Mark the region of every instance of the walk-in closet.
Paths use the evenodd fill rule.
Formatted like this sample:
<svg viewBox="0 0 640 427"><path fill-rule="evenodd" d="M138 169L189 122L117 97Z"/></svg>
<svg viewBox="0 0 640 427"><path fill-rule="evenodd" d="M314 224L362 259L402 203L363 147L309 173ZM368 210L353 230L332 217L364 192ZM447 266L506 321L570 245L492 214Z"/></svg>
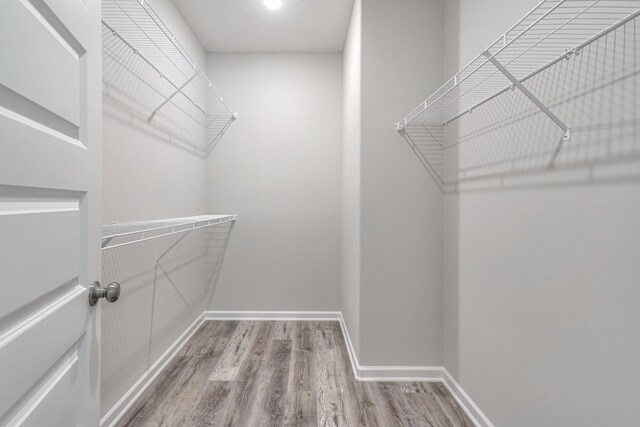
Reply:
<svg viewBox="0 0 640 427"><path fill-rule="evenodd" d="M639 425L640 327L640 0L1 0L0 13L0 426L69 427L179 426L582 427Z"/></svg>

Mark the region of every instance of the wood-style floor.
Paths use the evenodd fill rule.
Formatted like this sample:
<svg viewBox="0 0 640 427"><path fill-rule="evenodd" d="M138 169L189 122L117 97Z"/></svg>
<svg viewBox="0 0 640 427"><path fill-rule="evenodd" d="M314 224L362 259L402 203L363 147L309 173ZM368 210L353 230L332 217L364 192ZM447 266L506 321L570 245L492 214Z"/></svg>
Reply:
<svg viewBox="0 0 640 427"><path fill-rule="evenodd" d="M208 321L195 333L171 364L123 418L119 425L124 426L419 426L473 426L442 383L390 383L357 382L354 378L339 322L291 321Z"/></svg>

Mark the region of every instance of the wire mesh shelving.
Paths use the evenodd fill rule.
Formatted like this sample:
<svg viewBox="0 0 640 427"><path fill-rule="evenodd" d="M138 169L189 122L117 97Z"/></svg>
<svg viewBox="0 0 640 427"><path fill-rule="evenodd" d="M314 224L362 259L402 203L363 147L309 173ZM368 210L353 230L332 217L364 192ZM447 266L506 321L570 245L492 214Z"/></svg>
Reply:
<svg viewBox="0 0 640 427"><path fill-rule="evenodd" d="M107 225L102 227L102 249L103 251L163 237L172 235L188 233L194 230L226 223L234 223L238 219L237 215L202 215L198 216L154 220L117 224Z"/></svg>
<svg viewBox="0 0 640 427"><path fill-rule="evenodd" d="M232 109L205 73L192 58L170 29L149 4L147 0L102 0L103 77L106 94L132 108L150 123L163 122L164 127L192 127L192 121L205 131L197 139L205 139L202 150L207 152L209 147L217 141L237 117L237 113Z"/></svg>
<svg viewBox="0 0 640 427"><path fill-rule="evenodd" d="M561 150L579 132L578 140L584 140L588 130L592 139L606 139L595 129L616 127L632 144L639 130L637 105L640 46L638 39L640 28L640 0L544 0L395 125L398 130L442 189L455 187L462 180L486 176L497 176L509 170L545 169L562 158ZM573 155L573 160L590 157L581 152ZM524 139L539 145L518 146ZM608 117L616 110L617 117ZM591 152L599 151L591 145Z"/></svg>

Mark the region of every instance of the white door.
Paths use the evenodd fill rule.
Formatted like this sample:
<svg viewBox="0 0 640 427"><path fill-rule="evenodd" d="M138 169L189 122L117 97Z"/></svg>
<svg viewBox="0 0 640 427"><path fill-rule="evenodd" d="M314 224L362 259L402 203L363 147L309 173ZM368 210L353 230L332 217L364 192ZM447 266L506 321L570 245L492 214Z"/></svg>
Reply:
<svg viewBox="0 0 640 427"><path fill-rule="evenodd" d="M100 0L0 0L0 425L59 426L93 426L99 423L99 306L89 307L88 284L100 278L101 72Z"/></svg>

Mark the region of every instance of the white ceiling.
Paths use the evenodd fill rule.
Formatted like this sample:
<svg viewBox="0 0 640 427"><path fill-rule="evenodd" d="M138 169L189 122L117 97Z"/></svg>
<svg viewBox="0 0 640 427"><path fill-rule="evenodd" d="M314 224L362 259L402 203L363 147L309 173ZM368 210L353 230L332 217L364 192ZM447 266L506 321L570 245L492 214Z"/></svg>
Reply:
<svg viewBox="0 0 640 427"><path fill-rule="evenodd" d="M174 2L206 50L213 52L342 52L354 0L282 0L282 7L277 10L271 10L265 7L262 0L174 0Z"/></svg>

